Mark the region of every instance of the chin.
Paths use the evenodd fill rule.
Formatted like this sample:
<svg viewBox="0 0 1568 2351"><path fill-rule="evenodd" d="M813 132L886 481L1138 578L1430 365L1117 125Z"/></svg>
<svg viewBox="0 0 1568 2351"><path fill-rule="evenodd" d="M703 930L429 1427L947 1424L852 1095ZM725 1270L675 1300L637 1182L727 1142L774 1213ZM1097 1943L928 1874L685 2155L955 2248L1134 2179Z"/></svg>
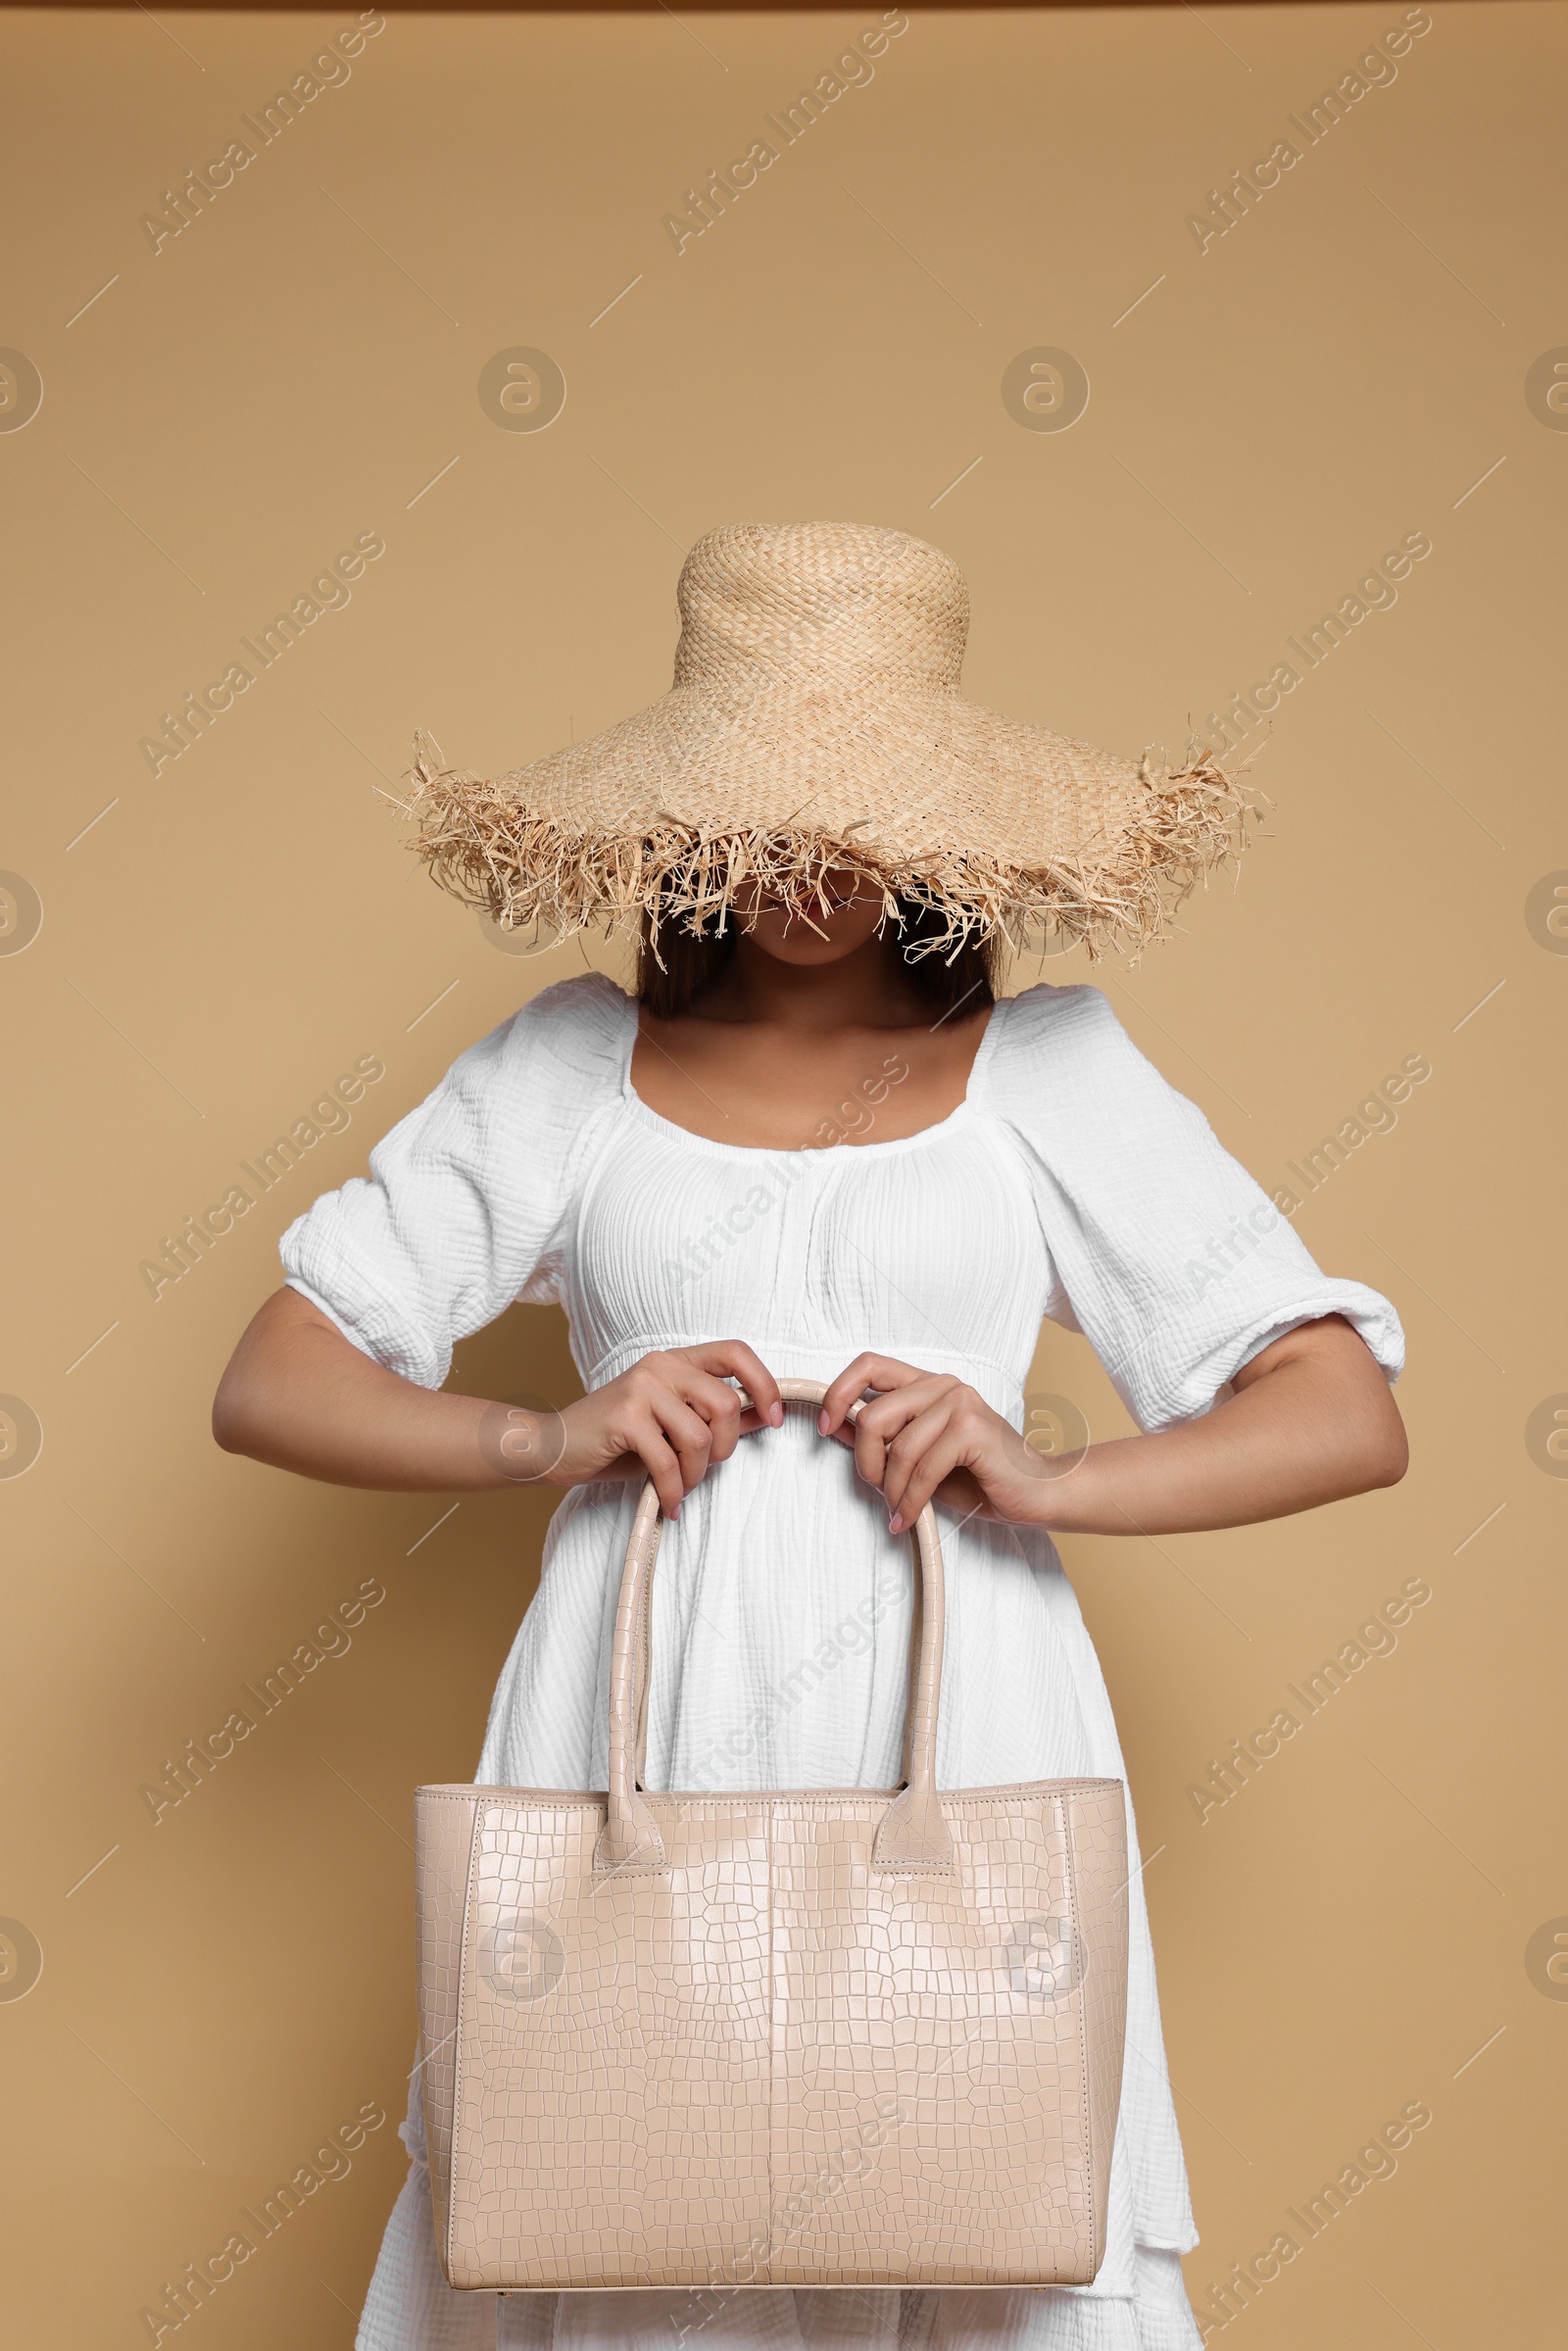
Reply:
<svg viewBox="0 0 1568 2351"><path fill-rule="evenodd" d="M862 943L858 940L845 943L806 938L801 940L758 941L758 945L770 958L794 967L822 967L844 959Z"/></svg>
<svg viewBox="0 0 1568 2351"><path fill-rule="evenodd" d="M828 965L843 959L859 950L874 933L876 923L830 914L817 931L803 923L787 923L778 916L764 917L752 928L751 936L758 947L775 960L801 967Z"/></svg>

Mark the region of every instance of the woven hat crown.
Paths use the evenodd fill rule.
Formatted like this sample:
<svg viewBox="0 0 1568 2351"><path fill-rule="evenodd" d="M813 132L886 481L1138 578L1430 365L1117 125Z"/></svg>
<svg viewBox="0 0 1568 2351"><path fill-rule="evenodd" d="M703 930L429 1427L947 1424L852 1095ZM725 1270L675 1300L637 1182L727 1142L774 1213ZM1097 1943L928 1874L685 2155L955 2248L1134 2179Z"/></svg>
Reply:
<svg viewBox="0 0 1568 2351"><path fill-rule="evenodd" d="M898 688L956 692L970 617L966 584L958 565L941 551L902 531L839 523L811 523L742 524L711 531L694 545L683 565L676 594L683 626L673 665L675 688L699 687L723 696L759 694L785 682L808 688L813 680L850 694Z"/></svg>

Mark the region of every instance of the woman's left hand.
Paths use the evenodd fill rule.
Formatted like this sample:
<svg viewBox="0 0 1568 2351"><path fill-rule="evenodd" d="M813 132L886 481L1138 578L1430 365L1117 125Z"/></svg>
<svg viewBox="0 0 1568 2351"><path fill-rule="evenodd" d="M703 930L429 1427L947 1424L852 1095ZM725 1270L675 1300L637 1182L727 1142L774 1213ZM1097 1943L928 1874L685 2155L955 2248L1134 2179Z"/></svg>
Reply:
<svg viewBox="0 0 1568 2351"><path fill-rule="evenodd" d="M854 1449L860 1476L883 1492L895 1533L910 1526L929 1498L985 1519L1048 1527L1058 1533L1150 1536L1253 1524L1394 1484L1403 1476L1409 1451L1384 1373L1356 1332L1340 1316L1327 1316L1298 1327L1262 1349L1231 1376L1231 1396L1196 1418L1143 1434L1109 1439L1060 1456L1039 1454L972 1390L956 1379L867 1352L849 1365L828 1391L817 1426ZM844 1424L849 1408L867 1390L877 1391L853 1429Z"/></svg>
<svg viewBox="0 0 1568 2351"><path fill-rule="evenodd" d="M1019 1522L1043 1516L1043 1482L1068 1465L1054 1460L1048 1467L1016 1431L972 1389L951 1375L921 1371L897 1360L870 1353L858 1355L831 1385L818 1418L818 1430L853 1447L859 1476L881 1492L891 1513L890 1530L896 1534L911 1526L932 1497L962 1512L992 1520ZM852 1428L844 1419L854 1402L867 1390L878 1391Z"/></svg>

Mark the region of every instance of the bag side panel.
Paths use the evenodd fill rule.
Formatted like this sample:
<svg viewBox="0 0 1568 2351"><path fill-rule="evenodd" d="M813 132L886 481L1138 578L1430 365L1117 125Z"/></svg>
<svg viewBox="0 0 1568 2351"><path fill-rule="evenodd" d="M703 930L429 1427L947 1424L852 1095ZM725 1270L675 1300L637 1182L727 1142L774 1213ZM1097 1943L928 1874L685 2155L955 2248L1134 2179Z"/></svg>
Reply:
<svg viewBox="0 0 1568 2351"><path fill-rule="evenodd" d="M1096 2269L1105 2250L1112 2145L1123 2079L1129 1930L1128 1860L1125 1793L1121 1783L1100 1783L1064 1791L1063 1800L1071 1844L1080 1942L1081 2003L1091 2120L1090 2163Z"/></svg>
<svg viewBox="0 0 1568 2351"><path fill-rule="evenodd" d="M456 2037L465 1913L470 1855L479 1789L426 1787L416 1793L416 1899L418 1956L421 2086L436 2243L445 2264L448 2228L453 2101L456 2078Z"/></svg>

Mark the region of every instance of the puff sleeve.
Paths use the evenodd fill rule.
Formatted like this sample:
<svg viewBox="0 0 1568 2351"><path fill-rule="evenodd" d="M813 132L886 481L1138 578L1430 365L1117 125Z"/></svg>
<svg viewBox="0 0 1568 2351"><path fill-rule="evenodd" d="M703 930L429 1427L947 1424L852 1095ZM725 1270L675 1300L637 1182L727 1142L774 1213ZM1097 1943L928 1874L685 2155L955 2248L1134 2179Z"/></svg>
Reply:
<svg viewBox="0 0 1568 2351"><path fill-rule="evenodd" d="M580 1169L601 1115L615 1101L629 1000L600 975L585 975L547 990L461 1055L429 1096L394 1127L369 1153L369 1174L322 1196L283 1233L279 1248L287 1283L311 1300L363 1351L423 1388L438 1389L449 1373L454 1344L498 1317L514 1299L555 1299Z"/></svg>
<svg viewBox="0 0 1568 2351"><path fill-rule="evenodd" d="M1323 1274L1285 1216L1217 1140L1204 1117L1137 1050L1100 990L1040 986L1011 1001L988 1076L998 1108L1023 1149L1054 1278L1047 1316L1087 1336L1139 1427L1151 1431L1208 1411L1226 1382L1268 1344L1305 1322L1337 1313L1355 1327L1391 1382L1403 1366L1403 1335L1394 1306L1370 1287Z"/></svg>

